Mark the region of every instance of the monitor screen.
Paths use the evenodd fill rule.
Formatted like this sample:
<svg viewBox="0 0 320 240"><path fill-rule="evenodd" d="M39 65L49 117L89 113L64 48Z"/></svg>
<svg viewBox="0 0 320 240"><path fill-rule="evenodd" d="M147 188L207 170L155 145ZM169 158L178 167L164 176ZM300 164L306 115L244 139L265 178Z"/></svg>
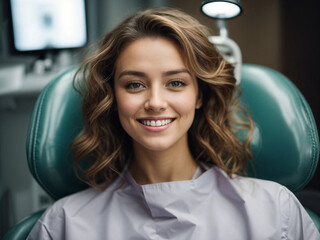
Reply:
<svg viewBox="0 0 320 240"><path fill-rule="evenodd" d="M20 52L45 50L48 49L63 49L83 47L87 42L87 33L85 0L10 0L12 23L13 41L14 49Z"/></svg>

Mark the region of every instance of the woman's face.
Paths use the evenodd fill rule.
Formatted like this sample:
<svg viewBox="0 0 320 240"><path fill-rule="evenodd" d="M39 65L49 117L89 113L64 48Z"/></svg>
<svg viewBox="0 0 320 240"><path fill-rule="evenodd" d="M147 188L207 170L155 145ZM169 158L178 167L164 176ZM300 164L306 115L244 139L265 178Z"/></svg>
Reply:
<svg viewBox="0 0 320 240"><path fill-rule="evenodd" d="M198 85L193 73L186 65L183 57L178 47L172 42L164 38L152 38L147 37L135 41L126 46L121 52L117 60L114 82L117 109L120 121L124 129L132 137L134 146L153 151L163 151L170 148L178 147L187 148L187 133L194 119L195 109L199 107L200 100L198 97Z"/></svg>

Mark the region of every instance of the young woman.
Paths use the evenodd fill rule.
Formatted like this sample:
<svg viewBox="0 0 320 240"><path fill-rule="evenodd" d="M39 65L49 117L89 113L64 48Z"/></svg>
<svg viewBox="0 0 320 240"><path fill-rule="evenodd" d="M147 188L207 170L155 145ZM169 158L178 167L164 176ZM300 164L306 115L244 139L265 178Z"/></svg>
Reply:
<svg viewBox="0 0 320 240"><path fill-rule="evenodd" d="M82 83L84 129L75 141L73 147L75 166L81 169L83 179L91 188L59 200L45 213L32 230L28 239L110 239L114 240L145 239L320 239L319 233L303 208L290 191L277 183L243 177L250 154L250 137L252 130L252 121L238 103L233 67L223 59L208 39L209 33L199 22L183 12L172 9L152 9L138 13L127 19L104 37L97 52L83 64L79 71L83 72L84 85ZM240 128L248 129L248 138L242 143L236 136L235 131Z"/></svg>

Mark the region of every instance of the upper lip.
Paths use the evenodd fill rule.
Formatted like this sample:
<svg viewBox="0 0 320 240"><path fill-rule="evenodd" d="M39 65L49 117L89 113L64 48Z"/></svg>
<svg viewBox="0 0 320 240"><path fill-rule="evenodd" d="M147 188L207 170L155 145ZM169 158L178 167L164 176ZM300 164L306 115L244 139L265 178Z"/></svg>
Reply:
<svg viewBox="0 0 320 240"><path fill-rule="evenodd" d="M138 120L141 120L139 121L144 120L162 120L171 119L175 119L172 117L145 117L141 118L138 118Z"/></svg>

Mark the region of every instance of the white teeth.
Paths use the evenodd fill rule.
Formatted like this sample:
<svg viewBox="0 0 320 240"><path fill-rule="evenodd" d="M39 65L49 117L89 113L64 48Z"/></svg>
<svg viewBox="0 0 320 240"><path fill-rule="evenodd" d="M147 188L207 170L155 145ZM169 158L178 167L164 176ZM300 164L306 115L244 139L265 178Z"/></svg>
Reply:
<svg viewBox="0 0 320 240"><path fill-rule="evenodd" d="M168 119L164 120L155 120L157 121L153 120L143 120L142 123L147 126L158 127L166 125L172 122L172 120L171 119Z"/></svg>

